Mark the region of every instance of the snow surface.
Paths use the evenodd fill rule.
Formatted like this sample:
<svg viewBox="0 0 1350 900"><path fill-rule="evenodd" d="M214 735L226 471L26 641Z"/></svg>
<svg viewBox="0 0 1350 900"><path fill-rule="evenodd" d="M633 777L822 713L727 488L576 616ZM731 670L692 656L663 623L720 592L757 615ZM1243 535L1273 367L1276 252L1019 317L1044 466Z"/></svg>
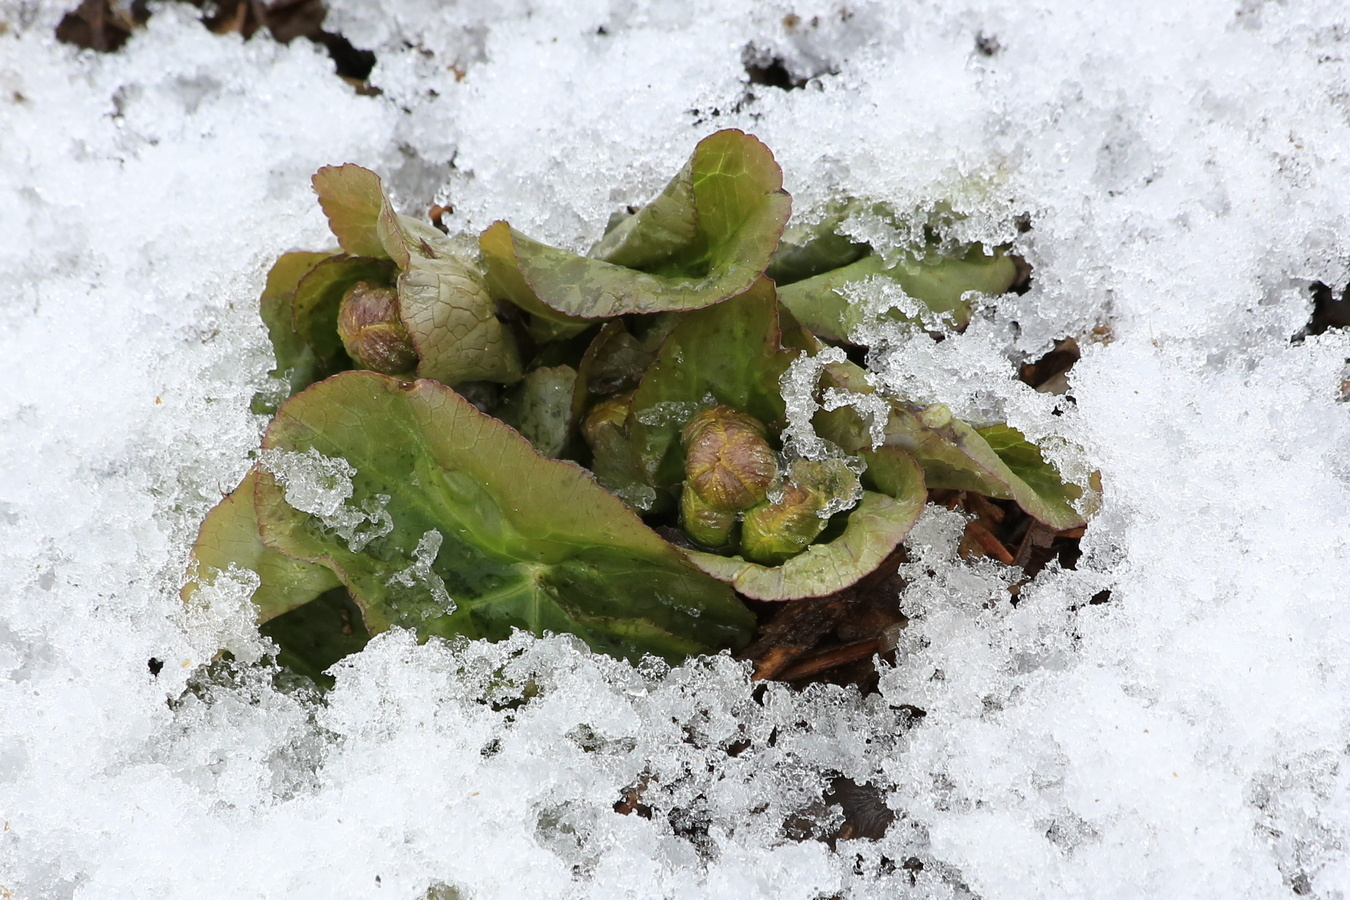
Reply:
<svg viewBox="0 0 1350 900"><path fill-rule="evenodd" d="M1342 402L1350 339L1337 332L1290 343L1310 315L1309 284L1350 279L1350 20L1343 2L836 2L769 0L332 0L330 26L376 54L380 97L358 96L313 46L212 36L185 6L165 4L118 54L83 53L52 39L63 4L0 1L0 492L0 898L467 897L1346 897L1350 888L1350 405ZM729 657L634 669L558 639L446 647L390 632L342 664L324 702L258 666L204 669L217 646L258 657L244 581L187 610L176 597L197 521L246 470L264 424L247 409L272 363L255 305L267 265L281 250L330 244L307 178L319 165L353 161L380 171L407 212L449 200L454 228L478 229L501 217L541 239L585 248L613 210L656 192L701 136L726 125L749 129L774 149L802 214L845 192L920 211L948 201L974 238L1012 240L1036 268L1032 291L985 306L966 334L939 343L891 337L875 356L890 386L979 420L1003 417L1045 443L1073 476L1099 469L1104 489L1076 571L1046 570L1009 605L1006 569L955 559L960 517L932 511L914 532L903 607L913 618L878 694L754 687ZM897 818L882 841L795 841L783 828L839 774L883 788ZM1031 393L1012 373L1066 334L1085 339L1067 399ZM746 85L744 56L782 56L802 90ZM624 788L646 780L651 818L613 812Z"/></svg>

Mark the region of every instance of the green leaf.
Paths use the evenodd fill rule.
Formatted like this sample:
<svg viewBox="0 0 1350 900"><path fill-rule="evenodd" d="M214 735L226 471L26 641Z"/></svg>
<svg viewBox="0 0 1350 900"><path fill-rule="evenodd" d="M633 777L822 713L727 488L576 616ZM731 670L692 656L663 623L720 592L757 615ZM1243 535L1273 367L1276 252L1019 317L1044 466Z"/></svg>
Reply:
<svg viewBox="0 0 1350 900"><path fill-rule="evenodd" d="M379 503L392 519L392 531L369 540L359 553L315 516L290 506L286 490L270 473L259 476L257 505L264 542L288 556L331 566L352 593L372 634L400 624L423 635L504 638L513 627L575 633L595 649L634 659L647 652L670 659L745 643L754 619L726 587L702 574L579 466L545 458L509 426L483 414L445 386L427 379L409 383L367 372L347 372L312 387L285 403L264 439L264 453L312 451L346 460L355 470L350 501L364 509Z"/></svg>
<svg viewBox="0 0 1350 900"><path fill-rule="evenodd" d="M1076 485L1064 482L1055 468L1045 461L1040 448L1028 441L1021 432L1007 425L999 424L976 430L1008 467L1046 503L1047 507L1055 509L1058 521L1069 522L1076 518L1082 522L1070 503L1082 496L1082 490Z"/></svg>
<svg viewBox="0 0 1350 900"><path fill-rule="evenodd" d="M276 366L269 374L286 385L280 393L274 389L261 390L252 398L252 412L272 415L283 400L317 380L319 376L318 362L311 349L294 331L292 310L294 294L300 280L316 266L333 255L325 252L291 252L278 257L269 271L260 300L260 310L273 350Z"/></svg>
<svg viewBox="0 0 1350 900"><path fill-rule="evenodd" d="M699 216L697 211L693 172L694 162L692 157L660 195L635 214L624 219L608 232L589 252L590 257L628 268L645 270L689 250L699 238Z"/></svg>
<svg viewBox="0 0 1350 900"><path fill-rule="evenodd" d="M931 313L946 316L955 327L964 328L969 322L971 307L964 295L971 291L992 295L1006 293L1018 274L1015 261L999 252L990 257L976 244L958 259L933 253L920 257L907 256L889 267L877 254L867 255L843 267L790 284L780 289L780 299L812 332L829 340L849 341L857 327L869 319L867 310L846 298L847 287L874 276L893 280L909 296L922 302ZM899 322L911 322L916 320L892 308L883 314L883 318Z"/></svg>
<svg viewBox="0 0 1350 900"><path fill-rule="evenodd" d="M251 469L236 489L224 498L208 513L201 526L192 550L192 558L197 564L196 575L182 587L181 598L188 601L203 582L213 580L217 572L227 571L232 564L258 574L261 580L252 597L259 614L259 621L264 622L310 601L341 582L330 569L318 564L293 559L265 546L260 537L254 502L257 470Z"/></svg>
<svg viewBox="0 0 1350 900"><path fill-rule="evenodd" d="M923 406L892 398L884 432L884 445L907 451L922 466L928 488L962 490L1015 501L1027 513L1057 531L1083 526L1085 520L1064 501L1070 488L1063 485L1057 475L1052 478L1057 487L1049 488L1050 473L1043 468L1033 472L1037 485L1028 482L1003 459L973 427L953 417L944 405ZM813 420L819 434L851 453L871 448L870 429L855 409L846 406L832 411L820 411ZM864 394L876 393L867 382L862 369L850 363L828 364L822 377L822 385ZM1033 470L1024 464L1025 452L1014 447L1013 455L1024 472Z"/></svg>
<svg viewBox="0 0 1350 900"><path fill-rule="evenodd" d="M271 375L284 378L288 372L300 365L307 344L297 335L293 327L292 307L294 294L302 279L318 265L335 254L320 252L291 252L278 257L269 271L260 300L261 316L267 328L277 365Z"/></svg>
<svg viewBox="0 0 1350 900"><path fill-rule="evenodd" d="M500 222L490 228L481 243L488 266L509 299L536 315L541 304L567 316L591 319L630 314L702 308L745 292L767 268L790 211L790 198L781 186L781 172L768 149L751 135L727 129L700 141L686 169L651 206L615 228L596 250L618 261L640 264L645 271L543 245ZM697 225L691 239L684 241L690 220Z"/></svg>
<svg viewBox="0 0 1350 900"><path fill-rule="evenodd" d="M419 355L418 375L452 385L471 379L510 383L519 380L522 373L516 341L497 316L483 280L476 269L458 257L447 255L440 258L412 257L409 266L398 279L400 317Z"/></svg>
<svg viewBox="0 0 1350 900"><path fill-rule="evenodd" d="M495 316L495 308L482 276L450 240L427 223L396 214L377 174L354 164L319 169L312 181L332 230L345 250L352 255L392 260L401 272L398 278L400 317L420 357L417 375L450 384L472 379L510 383L520 379L520 360L513 336ZM331 357L328 320L337 321L333 292L339 302L344 290L333 289L315 293L305 326L307 340L321 357ZM393 282L392 271L383 280ZM302 308L297 304L297 323Z"/></svg>
<svg viewBox="0 0 1350 900"><path fill-rule="evenodd" d="M358 281L368 281L379 284L391 284L396 271L394 265L386 259L337 255L320 262L300 279L292 297L292 321L295 332L322 362L332 361L345 352L337 328L338 314L344 292Z"/></svg>
<svg viewBox="0 0 1350 900"><path fill-rule="evenodd" d="M395 213L378 175L368 169L350 163L335 167L323 167L311 179L333 233L344 250L351 255L393 259L400 269L407 269L413 257L436 258L446 256L447 238L429 224Z"/></svg>
<svg viewBox="0 0 1350 900"><path fill-rule="evenodd" d="M685 314L662 345L657 361L648 370L635 393L629 419L629 433L653 487L671 489L683 479L683 455L680 445L680 430L698 410L720 404L745 412L776 432L786 416L778 380L808 340L789 316L783 316L769 279L760 279L749 291L724 303Z"/></svg>
<svg viewBox="0 0 1350 900"><path fill-rule="evenodd" d="M508 301L529 314L528 326L531 336L540 343L562 340L580 334L595 323L587 319L563 314L541 301L521 273L515 257L514 232L505 221L497 221L480 235L479 244L484 264L488 291L493 298Z"/></svg>
<svg viewBox="0 0 1350 900"><path fill-rule="evenodd" d="M494 412L495 416L513 427L543 455L555 459L561 457L573 434L573 399L578 373L568 365L534 369L506 394L501 404Z"/></svg>
<svg viewBox="0 0 1350 900"><path fill-rule="evenodd" d="M926 490L921 470L911 458L897 451L881 451L874 456L875 464L886 471L881 479L889 493L865 491L858 506L849 512L842 534L827 542L815 544L777 566L762 566L737 556L728 557L694 550L685 551L695 564L711 575L732 585L740 594L757 600L778 601L827 595L848 587L877 568L911 530L926 503Z"/></svg>
<svg viewBox="0 0 1350 900"><path fill-rule="evenodd" d="M369 170L353 164L347 164L340 166L327 166L318 170L311 180L332 232L345 252L353 256L376 257L389 257L376 226L387 201L379 177Z"/></svg>
<svg viewBox="0 0 1350 900"><path fill-rule="evenodd" d="M780 287L849 265L872 252L872 247L838 232L839 226L862 205L856 199L832 204L822 221L812 226L790 223L784 234L766 274Z"/></svg>

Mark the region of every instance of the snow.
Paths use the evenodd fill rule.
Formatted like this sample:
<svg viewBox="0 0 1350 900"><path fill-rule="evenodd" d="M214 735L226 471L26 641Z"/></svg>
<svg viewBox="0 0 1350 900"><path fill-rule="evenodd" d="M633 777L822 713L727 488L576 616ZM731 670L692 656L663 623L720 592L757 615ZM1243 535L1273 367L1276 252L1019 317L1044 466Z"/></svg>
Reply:
<svg viewBox="0 0 1350 900"><path fill-rule="evenodd" d="M455 3L331 0L329 27L375 53L378 97L358 95L311 44L210 35L187 6L166 2L117 54L83 53L52 39L63 4L0 0L0 528L0 896L29 897L1030 897L1343 897L1350 889L1350 406L1343 402L1350 338L1335 331L1291 343L1311 312L1309 285L1350 280L1350 32L1342 5L1329 0L1103 4L985 0L943 3L572 0ZM267 265L280 251L330 245L307 179L320 165L352 161L380 171L405 213L448 201L451 228L478 229L501 217L538 238L584 249L615 209L656 193L702 135L728 125L753 131L776 152L799 214L816 217L839 194L883 198L900 211L950 205L970 240L1012 241L1035 268L1028 294L984 302L967 332L938 343L892 334L873 354L882 384L979 421L1007 418L1077 478L1098 469L1103 489L1075 571L1050 566L1009 605L1006 569L955 559L960 515L930 509L912 535L897 660L875 694L755 686L729 657L634 668L557 639L421 645L394 631L342 663L326 698L259 665L207 663L222 644L251 660L264 649L247 615L247 578L217 579L211 604L185 609L177 596L197 522L249 466L265 421L248 410L272 363L255 305ZM882 840L793 840L785 820L830 818L820 798L838 775L879 788L896 817ZM1035 394L1014 379L1015 368L1068 335L1084 348L1065 397ZM777 55L801 90L747 84L745 65ZM651 818L613 808L637 784Z"/></svg>

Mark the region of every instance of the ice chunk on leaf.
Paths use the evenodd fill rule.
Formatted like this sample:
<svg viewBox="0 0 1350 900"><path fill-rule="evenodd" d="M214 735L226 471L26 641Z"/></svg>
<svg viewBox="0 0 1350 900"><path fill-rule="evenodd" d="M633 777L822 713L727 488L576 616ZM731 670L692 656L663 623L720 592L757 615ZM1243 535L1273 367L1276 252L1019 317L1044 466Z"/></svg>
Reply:
<svg viewBox="0 0 1350 900"><path fill-rule="evenodd" d="M699 309L745 292L767 268L790 212L790 197L782 188L781 170L764 144L739 130L723 130L700 141L685 168L655 202L611 231L588 257L544 245L498 221L485 232L481 244L487 264L512 301L536 315L539 303L567 316L603 319L623 314Z"/></svg>
<svg viewBox="0 0 1350 900"><path fill-rule="evenodd" d="M259 477L257 507L263 542L293 558L322 563L337 572L356 600L372 634L400 624L423 635L505 638L512 628L574 633L598 650L634 659L647 652L670 659L745 643L754 619L727 587L702 573L576 464L544 458L512 428L480 412L449 388L428 379L409 383L359 370L340 374L292 398L282 407L263 441L266 449L347 459L355 469L351 482L356 503L387 493L394 530L357 553L313 517L288 503L282 486L266 472ZM444 539L427 571L441 579L456 605L452 612L426 588L398 584L393 577L415 563L423 536L435 529Z"/></svg>
<svg viewBox="0 0 1350 900"><path fill-rule="evenodd" d="M746 413L775 430L782 425L786 408L779 387L779 378L810 340L777 302L771 280L761 278L748 292L724 303L686 314L666 339L657 358L634 393L629 432L653 487L670 488L682 481L684 464L680 446L680 431L698 408L721 404ZM655 415L668 408L675 415Z"/></svg>
<svg viewBox="0 0 1350 900"><path fill-rule="evenodd" d="M706 572L732 585L743 595L759 600L776 601L828 595L851 585L874 570L898 546L916 522L926 502L926 489L922 471L912 458L894 448L886 448L869 454L869 486L879 490L865 490L857 507L850 511L842 534L827 542L814 544L777 566L765 566L734 555L730 557L692 550L685 553Z"/></svg>
<svg viewBox="0 0 1350 900"><path fill-rule="evenodd" d="M923 468L928 487L970 491L1015 502L1030 515L1057 531L1083 526L1084 520L1065 500L1075 488L1066 485L1043 464L1041 468L1029 466L1025 449L1007 441L1008 436L996 431L994 437L1006 445L1021 471L1034 475L1030 484L997 453L986 439L971 426L955 418L940 403L926 408L898 399L890 399L890 412L884 428L884 444L902 449L914 457ZM870 424L851 406L840 406L836 409L818 411L814 421L820 434L852 453L873 447ZM863 394L875 393L862 369L846 361L828 364L821 382L827 387Z"/></svg>
<svg viewBox="0 0 1350 900"><path fill-rule="evenodd" d="M1017 277L1017 267L1015 261L999 252L989 255L978 245L972 245L961 258L932 252L920 257L907 254L890 266L879 254L867 255L845 266L790 284L780 289L780 299L811 332L829 340L853 341L856 330L876 315L865 306L849 298L849 287L871 278L883 278L895 282L906 295L921 302L930 312L945 319L959 329L969 324L971 305L965 295L969 292L995 295L1007 292ZM915 317L900 309L880 310L881 318L897 321L914 321Z"/></svg>
<svg viewBox="0 0 1350 900"><path fill-rule="evenodd" d="M578 373L568 365L535 368L508 392L495 412L496 417L512 426L544 455L555 459L561 457L574 431L573 400Z"/></svg>
<svg viewBox="0 0 1350 900"><path fill-rule="evenodd" d="M472 379L510 383L519 379L521 370L518 351L513 336L495 316L495 307L481 272L452 241L428 224L395 212L377 174L354 164L319 169L312 181L335 237L349 254L393 261L385 275L386 283L393 282L396 266L400 317L420 357L416 375L450 384ZM331 313L331 329L326 295L322 313L301 332L322 357L332 355L326 348L336 337L336 305ZM299 304L295 319L302 320Z"/></svg>
<svg viewBox="0 0 1350 900"><path fill-rule="evenodd" d="M256 573L262 580L251 595L261 621L266 621L308 602L328 590L339 585L340 581L331 570L319 564L293 559L265 546L260 537L254 502L254 490L257 478L257 469L251 469L238 486L208 513L201 526L191 554L197 568L180 593L184 602L189 601L202 583L229 569L232 564Z"/></svg>
<svg viewBox="0 0 1350 900"><path fill-rule="evenodd" d="M264 450L259 461L259 469L272 475L284 489L286 502L293 507L316 516L325 528L347 541L352 552L360 552L373 540L389 533L394 525L385 507L390 498L387 494L378 494L362 500L359 505L352 502L353 490L351 478L357 472L345 459L328 457L311 448L304 453L281 450Z"/></svg>

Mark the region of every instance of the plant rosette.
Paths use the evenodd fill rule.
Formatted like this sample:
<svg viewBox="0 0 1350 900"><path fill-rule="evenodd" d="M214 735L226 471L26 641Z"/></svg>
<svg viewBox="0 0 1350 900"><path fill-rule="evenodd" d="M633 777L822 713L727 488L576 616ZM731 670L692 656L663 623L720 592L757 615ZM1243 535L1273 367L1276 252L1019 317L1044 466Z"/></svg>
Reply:
<svg viewBox="0 0 1350 900"><path fill-rule="evenodd" d="M866 316L846 301L849 283L885 278L958 329L969 319L972 297L1008 291L1018 272L1014 258L972 244L941 254L936 241L883 253L843 233L850 214L894 215L882 204L843 200L815 227L789 226L791 203L772 153L752 135L725 129L699 142L687 163L652 202L616 222L586 255L547 246L498 221L477 236L450 236L394 210L377 175L352 164L320 169L313 182L341 252L283 254L268 275L260 307L275 352L277 392L258 396L254 408L273 414L257 464L201 524L185 599L223 572L246 570L258 577L252 597L263 631L279 643L282 662L314 676L381 630L403 626L421 636L503 639L514 629L573 634L598 651L634 660L649 654L671 661L748 644L757 621L743 600L783 601L837 594L877 570L908 535L933 489L957 490L1012 503L1057 533L1085 524L1072 503L1079 495L1019 432L1001 423L975 428L940 408L878 394L861 367L845 361L820 364L816 394L846 392L888 410L881 427L851 406L819 407L812 420L817 451L805 456L789 435L783 383L796 361L848 343ZM924 327L891 311L895 327Z"/></svg>

